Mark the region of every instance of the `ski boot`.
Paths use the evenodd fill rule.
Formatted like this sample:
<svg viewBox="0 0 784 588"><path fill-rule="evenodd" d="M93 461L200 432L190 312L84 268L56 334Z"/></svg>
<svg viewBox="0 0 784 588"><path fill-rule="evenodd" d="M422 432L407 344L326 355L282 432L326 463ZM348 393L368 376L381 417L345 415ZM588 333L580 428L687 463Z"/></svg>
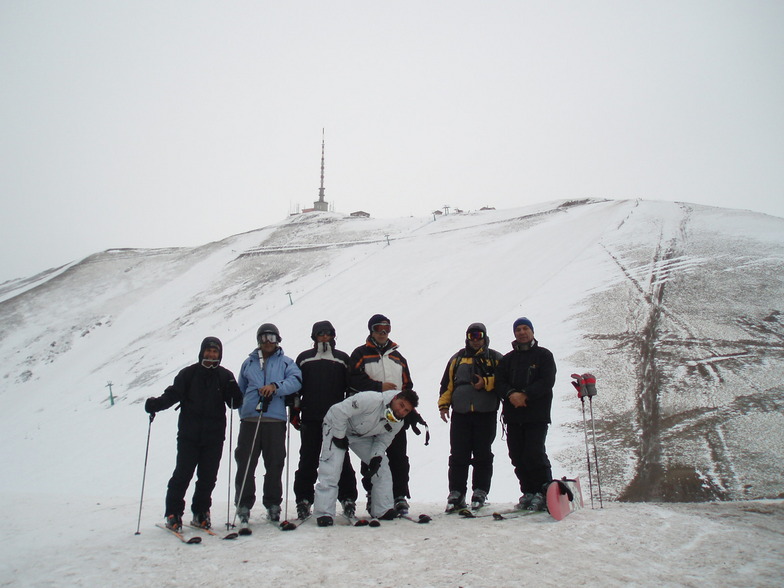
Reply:
<svg viewBox="0 0 784 588"><path fill-rule="evenodd" d="M458 491L451 491L448 496L447 501L447 505L445 511L447 513L451 513L456 512L462 509L466 508L465 495Z"/></svg>
<svg viewBox="0 0 784 588"><path fill-rule="evenodd" d="M169 514L165 519L165 524L166 528L179 533L182 529L182 521L181 516L173 514Z"/></svg>
<svg viewBox="0 0 784 588"><path fill-rule="evenodd" d="M409 512L409 505L405 496L401 496L396 498L395 497L394 505L394 509L398 515L407 515Z"/></svg>
<svg viewBox="0 0 784 588"><path fill-rule="evenodd" d="M344 499L341 503L343 510L343 515L349 519L354 517L356 512L356 505L354 500L350 499Z"/></svg>
<svg viewBox="0 0 784 588"><path fill-rule="evenodd" d="M471 500L471 509L476 510L484 506L486 501L487 495L487 491L480 489L475 489L473 493Z"/></svg>
<svg viewBox="0 0 784 588"><path fill-rule="evenodd" d="M268 519L273 522L279 522L280 518L281 509L279 505L272 505L267 508Z"/></svg>
<svg viewBox="0 0 784 588"><path fill-rule="evenodd" d="M533 496L526 510L535 511L544 511L546 508L546 501L544 495L541 493L537 493L533 495Z"/></svg>
<svg viewBox="0 0 784 588"><path fill-rule="evenodd" d="M197 527L204 529L211 529L210 511L199 513L194 513L191 525Z"/></svg>
<svg viewBox="0 0 784 588"><path fill-rule="evenodd" d="M307 500L301 500L296 503L297 516L299 520L303 520L308 517L309 517L311 513L310 508L310 502Z"/></svg>

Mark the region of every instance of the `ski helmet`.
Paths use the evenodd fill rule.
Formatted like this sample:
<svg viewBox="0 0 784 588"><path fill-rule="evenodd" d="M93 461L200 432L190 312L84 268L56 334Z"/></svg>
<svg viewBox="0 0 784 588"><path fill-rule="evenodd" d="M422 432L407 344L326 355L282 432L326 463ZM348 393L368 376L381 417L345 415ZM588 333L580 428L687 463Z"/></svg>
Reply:
<svg viewBox="0 0 784 588"><path fill-rule="evenodd" d="M257 342L260 346L261 342L261 334L273 334L277 336L277 341L278 343L282 341L279 330L275 324L269 323L264 323L258 328L257 333Z"/></svg>

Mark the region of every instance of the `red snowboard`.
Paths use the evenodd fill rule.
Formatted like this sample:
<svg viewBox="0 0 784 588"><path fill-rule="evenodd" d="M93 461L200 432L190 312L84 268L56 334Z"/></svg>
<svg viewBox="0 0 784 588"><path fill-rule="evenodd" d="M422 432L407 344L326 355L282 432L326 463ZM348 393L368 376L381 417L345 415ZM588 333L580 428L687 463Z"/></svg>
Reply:
<svg viewBox="0 0 784 588"><path fill-rule="evenodd" d="M548 485L546 496L547 509L553 518L560 521L574 511L583 508L583 503L579 478L571 479L564 478L560 480L554 480Z"/></svg>

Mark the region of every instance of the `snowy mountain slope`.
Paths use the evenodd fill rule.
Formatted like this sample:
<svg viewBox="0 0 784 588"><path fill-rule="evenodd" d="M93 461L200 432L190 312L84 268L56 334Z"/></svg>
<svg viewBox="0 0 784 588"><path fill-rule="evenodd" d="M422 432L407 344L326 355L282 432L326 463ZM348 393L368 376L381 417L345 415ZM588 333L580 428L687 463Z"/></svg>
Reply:
<svg viewBox="0 0 784 588"><path fill-rule="evenodd" d="M197 248L107 251L29 279L3 284L0 293L0 472L0 491L9 532L0 536L0 585L212 585L228 581L337 586L394 585L443 586L562 585L564 574L586 585L778 585L783 569L781 501L667 506L621 504L607 499L666 501L778 497L784 492L779 465L784 454L781 302L783 298L784 220L757 214L662 202L586 200L432 218L356 219L332 213L304 215ZM479 319L487 325L493 348L508 351L513 319L525 314L533 320L538 340L555 353L559 371L548 447L556 475L580 474L588 500L581 411L568 375L591 370L599 379L595 401L605 510L584 510L557 524L547 520L465 521L439 516L427 527L396 520L368 536L369 529L304 527L284 535L253 513L258 533L244 541L182 546L152 526L162 515L164 489L174 463L177 413L165 410L150 425L141 405L146 396L159 395L180 368L195 361L200 340L209 333L223 338L225 365L235 371L253 346L258 324L272 320L281 328L284 348L291 357L310 346L311 323L327 318L337 326L339 347L349 352L365 339L367 318L378 311L392 317L394 339L408 359L433 441L409 435L414 512L440 512L447 490L448 426L439 420L436 408L437 387L447 358L462 345L466 325ZM502 507L514 503L519 493L499 430L491 502ZM229 518L231 452L238 426L233 417L214 496L213 519ZM147 432L151 433L142 513L139 494ZM443 558L446 543L474 557ZM293 433L289 453L294 461L300 443ZM107 382L111 381L116 405L109 406ZM139 514L142 534L133 538ZM509 551L523 536L527 545Z"/></svg>
<svg viewBox="0 0 784 588"><path fill-rule="evenodd" d="M780 320L784 255L784 220L759 214L661 202L588 200L544 204L523 209L457 214L438 218L358 219L332 213L295 216L268 227L193 249L111 250L91 256L0 304L0 353L7 359L0 374L4 407L2 441L30 440L30 455L23 453L15 480L24 484L51 465L37 444L51 436L38 433L43 423L70 452L66 460L77 469L86 444L102 460L113 463L115 445L138 444L145 427L140 401L161 392L180 368L194 361L201 337L213 333L225 341L224 365L236 371L253 344L257 324L272 320L282 329L284 350L292 357L308 346L311 323L328 317L337 327L339 347L349 352L365 339L367 317L379 311L393 318L392 336L408 359L434 439L430 448L412 441L412 467L428 475L414 493L426 501L444 498L448 427L439 421L434 401L446 359L462 345L464 327L477 319L487 324L493 348L508 351L513 319L524 314L532 318L539 341L554 352L559 368L550 452L558 474L586 473L580 406L569 383L571 372L593 371L599 379L595 402L605 496L637 500L696 500L774 497L784 492L774 464L784 453L783 392L778 376L782 366L782 326ZM498 465L495 495L509 500L517 488L509 468ZM121 493L134 483L136 472L119 471L115 484ZM106 412L109 380L118 404ZM506 452L499 434L495 452L503 464ZM95 445L87 432L100 432L107 445ZM165 478L170 464L161 464L160 477Z"/></svg>

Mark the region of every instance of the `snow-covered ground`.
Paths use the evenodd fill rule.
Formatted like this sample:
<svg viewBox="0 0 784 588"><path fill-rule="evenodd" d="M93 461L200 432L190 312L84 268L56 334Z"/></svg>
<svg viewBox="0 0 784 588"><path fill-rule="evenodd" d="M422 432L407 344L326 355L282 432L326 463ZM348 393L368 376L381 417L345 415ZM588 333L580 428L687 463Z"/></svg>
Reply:
<svg viewBox="0 0 784 588"><path fill-rule="evenodd" d="M29 280L0 287L0 399L0 499L6 506L6 531L0 539L0 585L53 586L214 584L252 581L335 586L510 586L525 583L606 585L782 585L784 518L781 499L695 504L632 504L613 501L623 493L649 491L658 496L782 497L783 426L781 321L784 220L762 215L668 203L589 201L419 219L347 219L335 214L302 216L194 249L111 250ZM327 318L336 325L338 347L348 352L365 340L367 318L379 311L392 318L392 337L408 360L433 442L410 434L412 512L435 516L428 526L397 520L377 529L340 527L320 529L310 522L288 534L261 522L261 512L253 513L258 528L252 537L184 546L153 525L162 519L165 487L174 465L177 413L160 413L150 427L150 448L140 534L135 536L148 424L142 400L161 393L179 369L195 361L202 337L215 334L225 342L224 365L235 372L254 344L255 330L262 321L278 324L289 357L309 347L311 324ZM439 381L448 357L462 346L465 326L477 320L486 323L493 348L507 352L514 319L525 314L533 320L540 343L554 352L559 369L548 449L556 475L582 475L587 508L557 523L545 516L505 521L455 519L441 514L447 492L448 426L439 420L436 405ZM603 471L604 509L590 509L580 408L569 374L593 370L599 378L595 407ZM506 508L520 496L499 428L491 503ZM217 529L227 516L229 451L238 431L235 417L214 496L213 517ZM299 444L294 432L289 452L295 460ZM655 420L644 409L653 400ZM111 380L115 406L107 400Z"/></svg>
<svg viewBox="0 0 784 588"><path fill-rule="evenodd" d="M295 531L284 532L258 519L253 535L228 542L206 536L200 545L185 545L152 525L160 508L163 487L151 487L140 535L135 535L138 505L128 498L60 496L56 493L4 494L6 526L0 540L2 586L222 586L232 585L360 587L367 586L457 587L542 586L739 586L781 586L784 575L784 502L774 501L686 504L607 503L603 509L577 511L558 523L545 514L504 521L486 519L464 520L438 513L429 524L419 525L403 520L383 523L380 528L340 526L319 529L312 518ZM414 502L412 513L437 513L443 504ZM214 507L217 532L226 518L225 503ZM99 487L100 472L89 472L84 478Z"/></svg>

